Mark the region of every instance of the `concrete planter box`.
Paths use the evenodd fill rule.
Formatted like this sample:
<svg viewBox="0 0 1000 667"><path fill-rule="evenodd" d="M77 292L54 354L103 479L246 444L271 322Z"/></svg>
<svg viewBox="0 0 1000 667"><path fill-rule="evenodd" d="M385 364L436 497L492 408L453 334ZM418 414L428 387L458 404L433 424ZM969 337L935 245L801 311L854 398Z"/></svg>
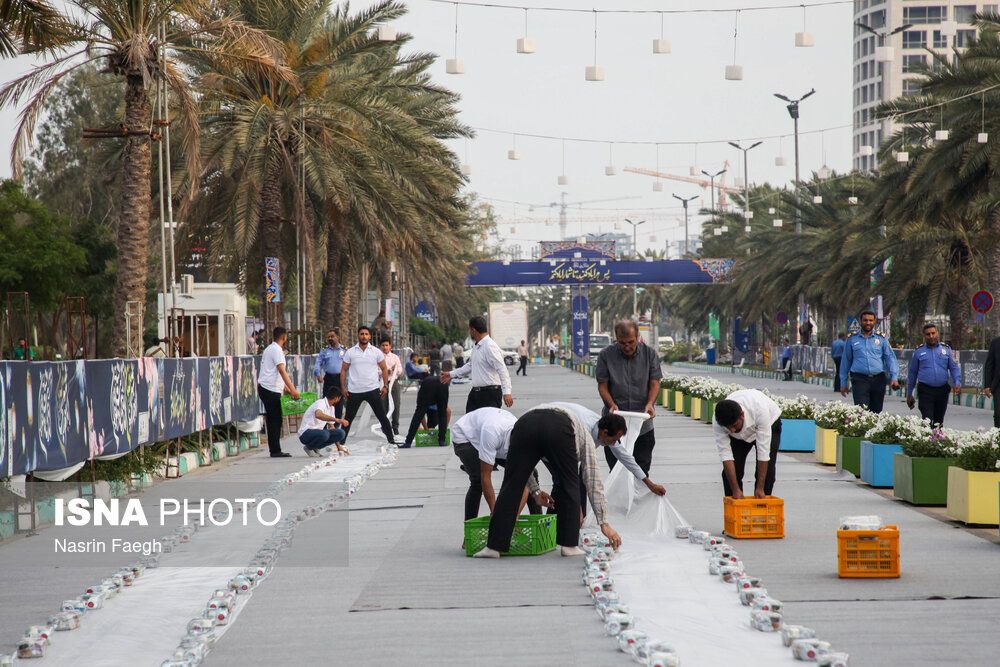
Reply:
<svg viewBox="0 0 1000 667"><path fill-rule="evenodd" d="M676 392L671 389L664 389L665 397L664 405L671 411L675 411L676 401L675 396Z"/></svg>
<svg viewBox="0 0 1000 667"><path fill-rule="evenodd" d="M680 391L676 390L673 392L674 396L673 410L677 413L682 413L683 411L684 394Z"/></svg>
<svg viewBox="0 0 1000 667"><path fill-rule="evenodd" d="M894 488L893 493L895 497L915 505L947 505L948 468L955 465L955 459L938 457L911 457L898 452L894 457Z"/></svg>
<svg viewBox="0 0 1000 667"><path fill-rule="evenodd" d="M690 415L693 419L700 420L702 417L702 412L704 403L703 399L696 397L692 397L691 402L691 410Z"/></svg>
<svg viewBox="0 0 1000 667"><path fill-rule="evenodd" d="M682 410L684 415L690 417L692 412L692 396L685 394L684 393L682 403Z"/></svg>
<svg viewBox="0 0 1000 667"><path fill-rule="evenodd" d="M894 488L894 455L902 451L900 445L887 443L874 443L862 439L861 446L861 479L873 487L882 488Z"/></svg>
<svg viewBox="0 0 1000 667"><path fill-rule="evenodd" d="M6 539L14 535L15 529L15 514L11 511L7 511L3 512L0 512L0 540Z"/></svg>
<svg viewBox="0 0 1000 667"><path fill-rule="evenodd" d="M704 405L702 409L702 421L708 424L711 424L714 418L715 401L705 400Z"/></svg>
<svg viewBox="0 0 1000 667"><path fill-rule="evenodd" d="M225 442L217 442L212 444L211 451L211 457L213 462L217 462L227 457L228 453L227 450L227 446Z"/></svg>
<svg viewBox="0 0 1000 667"><path fill-rule="evenodd" d="M860 437L837 435L837 449L836 464L838 470L851 472L856 477L860 477L860 445L862 438Z"/></svg>
<svg viewBox="0 0 1000 667"><path fill-rule="evenodd" d="M1000 472L972 472L953 466L948 468L947 489L947 504L946 513L949 517L968 524L997 525L1000 521Z"/></svg>
<svg viewBox="0 0 1000 667"><path fill-rule="evenodd" d="M661 390L659 395L658 400L659 405L666 407L668 404L668 398L669 390L661 387Z"/></svg>
<svg viewBox="0 0 1000 667"><path fill-rule="evenodd" d="M240 448L238 442L233 440L225 440L226 451L228 456L235 456L239 454Z"/></svg>
<svg viewBox="0 0 1000 667"><path fill-rule="evenodd" d="M781 434L780 451L815 452L816 428L815 420L797 419L781 419Z"/></svg>
<svg viewBox="0 0 1000 667"><path fill-rule="evenodd" d="M837 447L838 431L817 426L815 440L815 458L817 462L824 464L831 465L836 464L837 460Z"/></svg>

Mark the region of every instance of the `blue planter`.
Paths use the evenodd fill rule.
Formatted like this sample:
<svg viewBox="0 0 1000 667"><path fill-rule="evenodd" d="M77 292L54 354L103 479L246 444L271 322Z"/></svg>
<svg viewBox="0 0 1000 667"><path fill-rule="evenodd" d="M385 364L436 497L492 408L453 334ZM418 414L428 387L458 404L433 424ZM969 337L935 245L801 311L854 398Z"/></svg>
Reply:
<svg viewBox="0 0 1000 667"><path fill-rule="evenodd" d="M783 419L781 421L781 438L779 451L815 452L816 425L814 420L796 419Z"/></svg>
<svg viewBox="0 0 1000 667"><path fill-rule="evenodd" d="M861 479L873 487L888 488L894 487L894 455L902 451L901 446L897 444L883 444L862 440L860 452Z"/></svg>

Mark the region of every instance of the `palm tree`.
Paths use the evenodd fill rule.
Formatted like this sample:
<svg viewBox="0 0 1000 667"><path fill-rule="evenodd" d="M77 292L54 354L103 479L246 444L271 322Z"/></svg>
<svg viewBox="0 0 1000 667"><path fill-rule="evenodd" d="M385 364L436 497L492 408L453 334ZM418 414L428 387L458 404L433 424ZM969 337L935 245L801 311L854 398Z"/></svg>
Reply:
<svg viewBox="0 0 1000 667"><path fill-rule="evenodd" d="M180 0L71 0L54 21L59 28L25 41L21 52L53 54L52 59L4 86L0 93L0 105L18 104L28 98L16 133L11 157L14 176L20 178L23 159L31 141L33 129L49 95L66 75L91 62L101 62L108 73L125 81L124 116L120 127L107 134L123 139L122 168L122 206L117 228L118 268L113 300L115 316L113 351L120 356L127 354L126 314L130 301L145 305L151 196L150 183L150 141L152 136L150 90L154 82L164 80L177 101L178 119L186 138L185 153L188 173L199 173L198 126L197 109L188 79L176 66L172 54L183 50L216 51L247 69L263 71L280 79L284 72L274 58L271 39L223 13L216 2L193 3ZM160 46L172 55L165 58Z"/></svg>
<svg viewBox="0 0 1000 667"><path fill-rule="evenodd" d="M47 48L57 43L63 36L62 16L47 0L0 0L0 57L14 57L23 51Z"/></svg>

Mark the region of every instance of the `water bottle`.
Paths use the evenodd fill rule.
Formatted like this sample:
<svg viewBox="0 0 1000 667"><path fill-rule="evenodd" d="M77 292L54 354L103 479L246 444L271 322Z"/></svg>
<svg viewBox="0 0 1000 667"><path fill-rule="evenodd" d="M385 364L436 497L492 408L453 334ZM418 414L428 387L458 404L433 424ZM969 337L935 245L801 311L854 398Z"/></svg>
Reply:
<svg viewBox="0 0 1000 667"><path fill-rule="evenodd" d="M647 640L647 641L636 644L633 654L636 660L639 664L646 665L651 655L656 654L675 654L676 650L674 646L667 642L659 640Z"/></svg>
<svg viewBox="0 0 1000 667"><path fill-rule="evenodd" d="M674 653L663 653L657 652L650 655L647 661L647 667L679 667L680 663L679 657Z"/></svg>
<svg viewBox="0 0 1000 667"><path fill-rule="evenodd" d="M616 636L621 632L625 630L631 629L634 623L633 617L629 614L619 613L610 613L606 616L605 623L605 630L608 635Z"/></svg>
<svg viewBox="0 0 1000 667"><path fill-rule="evenodd" d="M753 609L757 610L781 612L783 605L780 601L772 598L765 595L766 596L759 596L754 599L751 605Z"/></svg>
<svg viewBox="0 0 1000 667"><path fill-rule="evenodd" d="M40 658L44 657L46 645L44 641L39 638L26 637L22 637L17 644L17 650L16 654L18 659L25 659Z"/></svg>
<svg viewBox="0 0 1000 667"><path fill-rule="evenodd" d="M755 610L751 612L750 618L751 626L758 631L767 632L775 632L780 631L782 623L782 617L781 612L760 610Z"/></svg>
<svg viewBox="0 0 1000 667"><path fill-rule="evenodd" d="M688 534L688 539L690 543L695 544L703 544L707 540L710 535L708 532L704 531L694 530L690 530Z"/></svg>
<svg viewBox="0 0 1000 667"><path fill-rule="evenodd" d="M745 606L751 606L755 600L759 597L767 596L767 592L766 588L760 587L753 587L749 588L745 588L740 591L740 602Z"/></svg>
<svg viewBox="0 0 1000 667"><path fill-rule="evenodd" d="M817 660L818 667L848 667L849 654L842 652L831 652L819 656Z"/></svg>
<svg viewBox="0 0 1000 667"><path fill-rule="evenodd" d="M619 649L626 654L633 655L635 645L639 642L645 642L648 637L647 633L640 630L632 629L620 632L617 636Z"/></svg>
<svg viewBox="0 0 1000 667"><path fill-rule="evenodd" d="M830 652L831 644L827 642L814 638L795 639L791 645L793 655L797 660L814 662L822 654Z"/></svg>
<svg viewBox="0 0 1000 667"><path fill-rule="evenodd" d="M714 535L710 535L703 541L703 549L707 550L711 550L712 547L718 545L725 543L725 538L721 536Z"/></svg>
<svg viewBox="0 0 1000 667"><path fill-rule="evenodd" d="M737 592L745 589L761 587L762 581L759 577L755 577L743 574L745 575L736 578L736 584Z"/></svg>
<svg viewBox="0 0 1000 667"><path fill-rule="evenodd" d="M688 539L691 528L686 525L681 525L676 527L674 533L676 538L683 539Z"/></svg>
<svg viewBox="0 0 1000 667"><path fill-rule="evenodd" d="M815 630L801 625L784 625L781 632L783 644L787 647L791 646L793 641L799 639L807 639L816 638Z"/></svg>
<svg viewBox="0 0 1000 667"><path fill-rule="evenodd" d="M48 624L53 627L57 631L68 631L77 629L80 625L80 614L75 611L63 611L48 617Z"/></svg>

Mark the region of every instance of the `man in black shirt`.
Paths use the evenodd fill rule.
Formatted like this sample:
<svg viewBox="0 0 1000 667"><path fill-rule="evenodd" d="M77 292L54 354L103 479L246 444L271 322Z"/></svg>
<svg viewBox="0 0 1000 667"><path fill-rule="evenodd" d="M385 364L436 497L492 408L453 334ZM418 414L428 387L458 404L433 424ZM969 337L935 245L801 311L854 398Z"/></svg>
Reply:
<svg viewBox="0 0 1000 667"><path fill-rule="evenodd" d="M427 415L428 419L428 425L431 429L436 425L438 429L438 446L446 446L446 434L450 418L450 410L448 406L449 394L449 389L447 385L442 383L440 377L430 376L421 380L416 400L416 406L405 441L401 448L407 448L411 446L422 419Z"/></svg>

